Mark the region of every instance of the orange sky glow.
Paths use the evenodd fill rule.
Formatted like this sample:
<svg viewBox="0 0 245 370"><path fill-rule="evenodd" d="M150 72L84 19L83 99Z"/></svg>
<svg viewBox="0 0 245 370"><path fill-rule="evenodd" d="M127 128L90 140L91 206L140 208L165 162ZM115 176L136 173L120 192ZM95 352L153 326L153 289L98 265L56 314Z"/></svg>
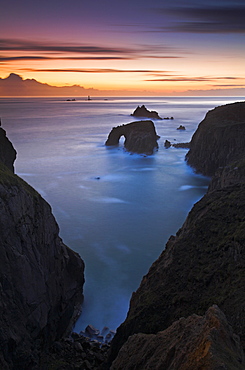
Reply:
<svg viewBox="0 0 245 370"><path fill-rule="evenodd" d="M1 85L11 72L20 75L24 80L31 79L54 86L67 86L78 85L88 89L92 88L111 95L188 95L213 94L240 96L245 95L245 50L244 45L245 23L245 6L242 1L206 1L204 6L196 0L183 1L178 0L171 6L168 1L153 0L152 2L135 0L119 3L109 0L102 2L96 1L91 4L75 0L70 8L64 1L43 1L39 3L32 3L28 0L24 0L20 3L16 0L9 0L0 15L1 28L0 53L0 95L5 95Z"/></svg>

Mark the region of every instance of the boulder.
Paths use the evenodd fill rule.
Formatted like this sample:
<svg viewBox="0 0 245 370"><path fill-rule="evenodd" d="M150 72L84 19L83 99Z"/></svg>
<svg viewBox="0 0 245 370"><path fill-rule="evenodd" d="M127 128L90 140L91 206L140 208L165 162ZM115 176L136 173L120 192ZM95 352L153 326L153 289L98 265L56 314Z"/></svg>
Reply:
<svg viewBox="0 0 245 370"><path fill-rule="evenodd" d="M144 117L148 118L161 120L162 119L156 111L150 111L144 106L146 105L141 105L143 106L138 106L135 110L131 115L131 116L140 117Z"/></svg>
<svg viewBox="0 0 245 370"><path fill-rule="evenodd" d="M152 155L158 147L157 141L159 137L156 133L155 127L152 121L148 120L143 121L137 121L124 125L119 126L112 129L105 144L107 146L113 146L118 145L120 137L124 135L125 139L124 146L127 151L134 153Z"/></svg>

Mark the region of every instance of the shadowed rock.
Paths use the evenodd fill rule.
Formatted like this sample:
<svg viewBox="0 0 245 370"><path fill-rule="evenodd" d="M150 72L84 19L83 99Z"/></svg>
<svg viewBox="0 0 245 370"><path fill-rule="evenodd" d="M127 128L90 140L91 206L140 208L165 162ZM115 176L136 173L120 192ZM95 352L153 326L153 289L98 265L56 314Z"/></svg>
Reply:
<svg viewBox="0 0 245 370"><path fill-rule="evenodd" d="M162 120L162 118L160 117L156 111L149 111L145 106L145 105L140 106L142 107L138 106L135 110L131 115L131 116L140 117L144 117L154 119Z"/></svg>
<svg viewBox="0 0 245 370"><path fill-rule="evenodd" d="M1 295L0 306L0 368L5 370L12 369L33 369L39 368L39 355L50 347L54 341L59 340L70 331L80 312L83 296L84 272L84 264L79 255L71 250L64 244L59 236L59 229L49 205L35 190L19 177L13 174L13 160L17 154L2 129L0 129L1 148L7 149L0 152L0 252L0 291Z"/></svg>
<svg viewBox="0 0 245 370"><path fill-rule="evenodd" d="M153 369L190 370L233 369L240 370L244 369L244 354L238 336L234 334L223 313L216 305L209 308L204 316L199 316L194 314L186 319L182 318L175 322L167 329L156 334L136 334L130 337L120 350L118 356L111 366L110 370L131 370Z"/></svg>
<svg viewBox="0 0 245 370"><path fill-rule="evenodd" d="M116 127L112 129L105 144L107 146L114 146L119 144L120 137L124 135L125 139L124 146L127 151L140 154L145 154L149 155L153 154L158 147L157 141L159 137L156 133L155 127L152 121L147 120L145 121L138 121Z"/></svg>
<svg viewBox="0 0 245 370"><path fill-rule="evenodd" d="M10 172L14 172L14 162L16 158L16 152L12 144L8 139L6 136L6 131L1 128L0 131L0 161L5 165L12 171Z"/></svg>
<svg viewBox="0 0 245 370"><path fill-rule="evenodd" d="M218 168L225 166L230 162L235 161L244 154L245 142L245 102L236 102L236 103L220 106L208 112L205 118L199 125L191 140L190 149L186 156L187 162L190 166L194 167L196 171L208 176L213 176Z"/></svg>

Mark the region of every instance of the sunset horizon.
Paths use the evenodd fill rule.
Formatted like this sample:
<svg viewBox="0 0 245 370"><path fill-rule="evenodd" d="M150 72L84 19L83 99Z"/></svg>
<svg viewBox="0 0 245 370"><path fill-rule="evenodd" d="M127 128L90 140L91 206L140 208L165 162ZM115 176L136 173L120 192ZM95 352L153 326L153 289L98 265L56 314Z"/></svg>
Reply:
<svg viewBox="0 0 245 370"><path fill-rule="evenodd" d="M15 0L10 0L4 7L0 16L2 32L0 43L1 52L0 57L0 84L12 73L19 75L24 80L35 80L42 84L59 87L77 85L86 89L92 89L119 95L174 96L183 95L219 95L223 96L236 95L244 95L245 87L244 64L244 23L245 5L240 1L223 0L215 3L208 1L203 5L194 0L185 1L179 0L172 5L158 0L149 3L145 1L140 2L136 0L116 4L110 0L103 3L97 2L92 4L75 1L69 8L64 2L57 5L55 1L29 4L27 0L20 4ZM1 96L7 96L2 89Z"/></svg>

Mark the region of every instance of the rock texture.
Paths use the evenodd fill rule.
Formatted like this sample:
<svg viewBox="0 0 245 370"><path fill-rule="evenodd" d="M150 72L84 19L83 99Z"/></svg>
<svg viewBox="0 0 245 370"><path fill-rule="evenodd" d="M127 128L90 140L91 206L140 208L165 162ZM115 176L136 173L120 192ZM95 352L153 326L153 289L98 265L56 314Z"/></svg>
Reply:
<svg viewBox="0 0 245 370"><path fill-rule="evenodd" d="M0 131L0 162L7 166L13 173L14 171L14 162L16 158L16 154L17 154L12 144L8 139L6 136L6 131L1 128Z"/></svg>
<svg viewBox="0 0 245 370"><path fill-rule="evenodd" d="M186 157L188 164L193 167L196 171L208 176L213 176L218 168L226 166L227 164L238 160L244 152L245 142L245 102L239 102L231 104L218 107L208 112L193 136L190 145L190 150Z"/></svg>
<svg viewBox="0 0 245 370"><path fill-rule="evenodd" d="M208 193L198 202L194 206L181 229L177 232L176 236L171 236L163 252L144 277L138 290L132 295L129 312L125 321L118 329L112 342L111 355L111 362L117 355L118 351L130 336L137 333L144 333L155 334L168 328L181 317L187 317L194 314L203 315L209 307L215 304L223 311L236 334L240 336L244 349L245 347L245 214L245 145L241 144L245 138L241 136L245 123L245 103L237 103L215 109L210 112L222 112L222 116L218 114L219 121L213 120L213 126L209 119L213 114L207 114L208 122L206 119L199 125L198 134L194 133L190 151L187 157L195 167L207 174L215 173L210 185ZM226 120L222 127L222 117ZM206 152L203 156L201 148ZM227 365L229 369L235 368Z"/></svg>
<svg viewBox="0 0 245 370"><path fill-rule="evenodd" d="M213 306L208 310L204 316L198 316L194 314L186 319L182 318L175 322L167 329L156 334L136 334L130 337L127 342L123 345L116 359L111 366L111 370L140 370L144 369L185 370L232 369L240 370L244 369L244 356L238 336L234 334L224 315L217 306Z"/></svg>
<svg viewBox="0 0 245 370"><path fill-rule="evenodd" d="M150 111L144 106L146 105L141 105L143 106L138 106L135 110L131 115L131 116L140 117L144 117L153 119L157 119L161 120L162 119L156 111Z"/></svg>
<svg viewBox="0 0 245 370"><path fill-rule="evenodd" d="M156 133L155 127L152 121L147 120L145 121L138 121L116 127L112 129L105 144L107 146L113 146L118 145L120 137L124 135L125 139L124 146L127 151L140 154L145 154L149 155L153 154L158 147L157 141L159 137Z"/></svg>
<svg viewBox="0 0 245 370"><path fill-rule="evenodd" d="M0 342L1 346L0 359L0 369L38 369L39 355L49 348L55 340L61 339L72 327L80 311L81 304L83 300L84 264L80 257L63 243L59 236L58 226L47 203L37 192L10 170L13 166L15 151L10 144L5 135L0 128L1 147L6 149L1 151L0 172L0 250L1 254L0 265L0 290L1 294L0 307Z"/></svg>

